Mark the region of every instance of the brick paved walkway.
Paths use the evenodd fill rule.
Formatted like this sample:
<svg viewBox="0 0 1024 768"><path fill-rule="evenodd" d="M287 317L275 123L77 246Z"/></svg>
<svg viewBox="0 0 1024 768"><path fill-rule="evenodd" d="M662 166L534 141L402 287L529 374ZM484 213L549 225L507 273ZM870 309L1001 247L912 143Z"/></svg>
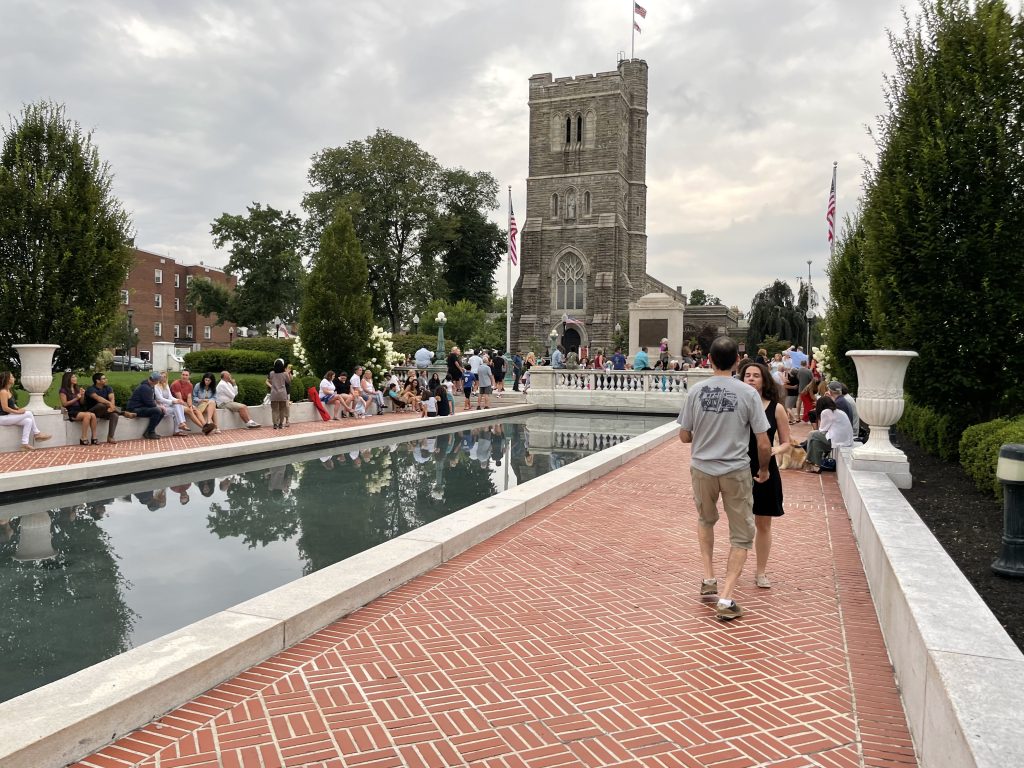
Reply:
<svg viewBox="0 0 1024 768"><path fill-rule="evenodd" d="M916 764L900 702L835 476L784 472L787 515L776 522L771 591L752 587L752 559L737 597L748 613L743 619L721 624L696 594L701 576L687 466L688 448L673 440L547 508L87 759L76 768L139 766L158 768L390 767L559 768L566 766L843 768L857 766L896 768Z"/></svg>

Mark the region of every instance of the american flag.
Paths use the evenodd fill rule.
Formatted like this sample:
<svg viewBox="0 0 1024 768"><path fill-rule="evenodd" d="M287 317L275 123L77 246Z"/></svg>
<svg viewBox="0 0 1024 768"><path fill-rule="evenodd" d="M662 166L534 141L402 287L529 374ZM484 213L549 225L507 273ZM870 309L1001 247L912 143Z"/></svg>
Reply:
<svg viewBox="0 0 1024 768"><path fill-rule="evenodd" d="M834 247L835 229L836 201L836 169L834 166L831 188L827 208L826 219L828 227L827 239L830 245Z"/></svg>
<svg viewBox="0 0 1024 768"><path fill-rule="evenodd" d="M639 25L634 21L633 25L634 29L638 32L642 32L642 31Z"/></svg>
<svg viewBox="0 0 1024 768"><path fill-rule="evenodd" d="M647 13L646 9L637 3L634 3L634 13L645 19Z"/></svg>
<svg viewBox="0 0 1024 768"><path fill-rule="evenodd" d="M516 237L518 233L517 226L512 207L511 200L510 203L509 226L509 259L512 265L517 265L517 252Z"/></svg>

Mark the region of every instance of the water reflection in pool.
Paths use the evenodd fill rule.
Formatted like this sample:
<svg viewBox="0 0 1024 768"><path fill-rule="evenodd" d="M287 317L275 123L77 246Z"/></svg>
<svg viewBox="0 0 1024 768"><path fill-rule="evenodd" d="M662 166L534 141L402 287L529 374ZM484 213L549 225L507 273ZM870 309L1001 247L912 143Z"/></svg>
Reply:
<svg viewBox="0 0 1024 768"><path fill-rule="evenodd" d="M540 414L439 430L424 435L321 448L315 453L267 459L233 467L85 491L77 494L0 506L0 592L3 596L0 647L5 672L0 677L0 701L49 682L414 529L440 517L666 422L667 418L594 417Z"/></svg>

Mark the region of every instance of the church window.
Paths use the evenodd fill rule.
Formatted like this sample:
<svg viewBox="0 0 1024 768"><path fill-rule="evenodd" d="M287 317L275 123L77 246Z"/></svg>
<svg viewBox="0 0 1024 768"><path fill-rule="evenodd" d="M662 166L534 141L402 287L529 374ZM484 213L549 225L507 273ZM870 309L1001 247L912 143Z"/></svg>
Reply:
<svg viewBox="0 0 1024 768"><path fill-rule="evenodd" d="M567 144L571 143L572 117L567 115L565 125L565 143Z"/></svg>
<svg viewBox="0 0 1024 768"><path fill-rule="evenodd" d="M557 217L559 210L559 198L557 193L553 193L551 197L551 211L550 213L552 217Z"/></svg>
<svg viewBox="0 0 1024 768"><path fill-rule="evenodd" d="M577 254L568 254L559 261L556 276L556 299L557 309L580 310L585 308L586 275L582 259Z"/></svg>
<svg viewBox="0 0 1024 768"><path fill-rule="evenodd" d="M589 216L591 213L591 196L589 191L584 191L583 196L583 208L584 214Z"/></svg>
<svg viewBox="0 0 1024 768"><path fill-rule="evenodd" d="M577 127L576 142L581 143L583 139L583 119L582 115L577 115L576 119Z"/></svg>

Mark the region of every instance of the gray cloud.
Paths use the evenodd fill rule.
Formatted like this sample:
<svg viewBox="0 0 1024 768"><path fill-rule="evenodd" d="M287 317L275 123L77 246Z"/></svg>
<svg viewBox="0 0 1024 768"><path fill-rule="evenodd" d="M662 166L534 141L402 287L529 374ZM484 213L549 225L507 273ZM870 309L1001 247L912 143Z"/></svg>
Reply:
<svg viewBox="0 0 1024 768"><path fill-rule="evenodd" d="M69 115L95 131L95 140L116 174L115 189L134 216L139 245L191 262L223 264L227 257L210 243L209 224L220 212L241 212L252 200L298 211L311 154L365 137L381 126L414 140L445 164L489 171L512 189L520 219L525 217L528 76L541 71L561 76L614 69L618 51L629 51L629 3L618 0L488 1L457 0L280 4L265 0L243 4L194 0L171 3L101 0L87 4L17 0L6 5L0 37L0 111L16 114L23 103L43 98L66 103ZM824 211L833 160L839 160L839 216L856 206L864 155L874 154L864 128L882 108L882 73L893 70L884 30L903 27L899 8L889 0L823 3L817 0L648 0L636 53L650 63L649 208L649 271L669 284L703 288L744 309L757 290L777 276L792 281L812 258L816 284L823 284L826 253ZM493 216L504 224L504 207Z"/></svg>

